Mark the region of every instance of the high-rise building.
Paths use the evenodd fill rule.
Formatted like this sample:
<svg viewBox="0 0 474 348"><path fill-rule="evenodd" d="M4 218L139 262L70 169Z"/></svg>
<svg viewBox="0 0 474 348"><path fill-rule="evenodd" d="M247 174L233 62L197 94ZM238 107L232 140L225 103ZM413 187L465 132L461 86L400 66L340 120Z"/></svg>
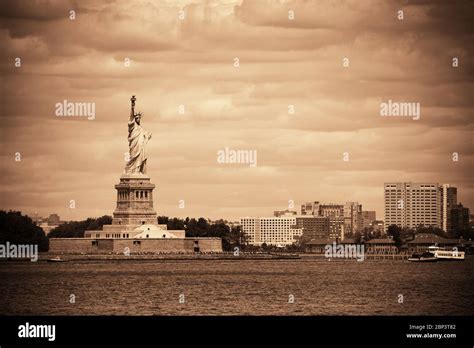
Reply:
<svg viewBox="0 0 474 348"><path fill-rule="evenodd" d="M245 217L240 219L242 230L246 237L247 242L252 245L261 245L264 243L268 245L290 245L296 242L303 232L302 228L296 228L296 217L288 217Z"/></svg>
<svg viewBox="0 0 474 348"><path fill-rule="evenodd" d="M343 209L344 219L344 230L346 234L353 234L361 230L360 226L361 222L362 205L357 202L346 202Z"/></svg>
<svg viewBox="0 0 474 348"><path fill-rule="evenodd" d="M441 211L440 214L441 224L441 228L445 231L452 231L451 222L451 210L457 203L457 187L452 187L448 184L444 184L439 187L440 193L440 207Z"/></svg>
<svg viewBox="0 0 474 348"><path fill-rule="evenodd" d="M330 217L315 216L309 215L305 215L303 216L296 216L296 228L302 229L303 233L303 237L308 240L318 238L328 238L330 233Z"/></svg>
<svg viewBox="0 0 474 348"><path fill-rule="evenodd" d="M345 230L344 225L344 205L329 203L331 204L319 204L318 215L324 217L329 217L329 237L332 239L344 240L344 234Z"/></svg>
<svg viewBox="0 0 474 348"><path fill-rule="evenodd" d="M376 221L376 212L374 211L362 211L360 215L360 230L358 231L361 231L367 228L373 227L373 222Z"/></svg>
<svg viewBox="0 0 474 348"><path fill-rule="evenodd" d="M384 189L385 211L385 231L391 225L397 225L401 227L415 228L420 225L437 227L441 228L440 209L440 192L438 183L419 183L406 182L402 183L384 183Z"/></svg>
<svg viewBox="0 0 474 348"><path fill-rule="evenodd" d="M469 208L463 207L463 204L457 204L452 206L450 210L450 228L449 232L452 232L458 235L461 232L468 231L470 228L470 213Z"/></svg>

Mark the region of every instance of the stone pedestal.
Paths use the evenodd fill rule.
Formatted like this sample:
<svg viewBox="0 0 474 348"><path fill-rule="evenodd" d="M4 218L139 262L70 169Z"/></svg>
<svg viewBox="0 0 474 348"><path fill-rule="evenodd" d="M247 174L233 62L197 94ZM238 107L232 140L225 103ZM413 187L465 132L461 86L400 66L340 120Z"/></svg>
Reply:
<svg viewBox="0 0 474 348"><path fill-rule="evenodd" d="M115 185L117 192L117 203L116 208L113 214L113 218L112 225L132 225L136 226L146 224L157 224L157 214L153 206L153 192L155 185L150 182L150 178L148 176L141 174L125 174L121 176L119 184Z"/></svg>

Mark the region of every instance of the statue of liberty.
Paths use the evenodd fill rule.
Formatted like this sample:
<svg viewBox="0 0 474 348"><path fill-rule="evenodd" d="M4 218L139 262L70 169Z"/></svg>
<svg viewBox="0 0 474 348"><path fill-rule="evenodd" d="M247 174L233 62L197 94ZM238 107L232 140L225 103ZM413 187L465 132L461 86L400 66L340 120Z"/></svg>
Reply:
<svg viewBox="0 0 474 348"><path fill-rule="evenodd" d="M147 158L145 146L151 137L151 133L144 130L140 125L142 116L141 112L135 113L134 111L136 98L132 95L131 102L131 111L128 126L129 157L129 160L126 165L125 170L125 174L146 174L146 166Z"/></svg>

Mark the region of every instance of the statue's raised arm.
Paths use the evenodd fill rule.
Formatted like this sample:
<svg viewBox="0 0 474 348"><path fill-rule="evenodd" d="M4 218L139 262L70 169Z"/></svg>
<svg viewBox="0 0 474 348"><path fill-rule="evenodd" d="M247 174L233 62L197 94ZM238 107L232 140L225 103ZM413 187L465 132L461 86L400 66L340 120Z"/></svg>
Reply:
<svg viewBox="0 0 474 348"><path fill-rule="evenodd" d="M131 100L131 110L130 114L129 123L133 122L135 117L135 113L134 111L136 98L135 95L133 95L130 100Z"/></svg>

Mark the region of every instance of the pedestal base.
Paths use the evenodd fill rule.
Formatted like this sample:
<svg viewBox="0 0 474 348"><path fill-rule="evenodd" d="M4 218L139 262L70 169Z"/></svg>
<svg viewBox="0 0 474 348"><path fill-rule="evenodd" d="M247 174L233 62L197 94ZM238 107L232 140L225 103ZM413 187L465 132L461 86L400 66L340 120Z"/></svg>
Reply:
<svg viewBox="0 0 474 348"><path fill-rule="evenodd" d="M149 177L141 174L137 175L131 174L133 175L123 175L120 179L120 183L114 186L117 190L117 205L113 215L112 225L133 225L136 227L143 224L157 224L157 215L153 205L153 192L155 185L151 183Z"/></svg>

